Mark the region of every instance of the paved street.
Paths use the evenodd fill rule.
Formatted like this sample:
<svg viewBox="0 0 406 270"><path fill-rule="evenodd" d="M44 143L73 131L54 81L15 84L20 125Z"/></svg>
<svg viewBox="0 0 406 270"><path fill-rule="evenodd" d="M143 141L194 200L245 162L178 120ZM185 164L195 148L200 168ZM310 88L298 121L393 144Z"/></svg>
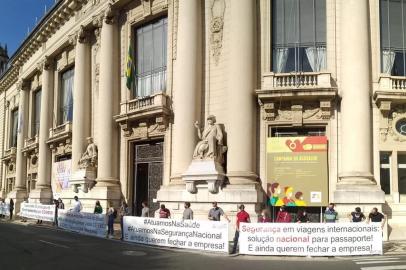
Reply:
<svg viewBox="0 0 406 270"><path fill-rule="evenodd" d="M177 250L153 248L131 244L118 241L85 236L42 226L12 224L0 221L0 270L23 269L31 270L40 269L70 270L79 269L163 269L186 269L201 270L231 269L235 270L242 269L297 269L304 270L308 269L333 270L377 270L406 269L406 256L389 255L385 256L349 258L286 258L264 257L238 256L232 257L224 255L206 254L198 252L188 252Z"/></svg>

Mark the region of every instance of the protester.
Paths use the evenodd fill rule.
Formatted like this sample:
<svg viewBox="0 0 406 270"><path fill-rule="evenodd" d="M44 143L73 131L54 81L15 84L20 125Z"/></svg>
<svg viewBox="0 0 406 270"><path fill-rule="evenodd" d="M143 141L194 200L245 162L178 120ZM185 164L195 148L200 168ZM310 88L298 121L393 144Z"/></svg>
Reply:
<svg viewBox="0 0 406 270"><path fill-rule="evenodd" d="M335 211L334 206L336 206L332 203L330 203L324 214L324 222L327 223L335 223L337 219L338 213Z"/></svg>
<svg viewBox="0 0 406 270"><path fill-rule="evenodd" d="M27 221L26 217L21 217L21 222L26 223L24 222L28 222ZM28 199L26 196L24 199L25 204L26 203L28 203Z"/></svg>
<svg viewBox="0 0 406 270"><path fill-rule="evenodd" d="M292 218L289 212L286 211L286 207L284 206L285 205L281 206L277 215L276 221L274 222L279 223L290 223L292 220Z"/></svg>
<svg viewBox="0 0 406 270"><path fill-rule="evenodd" d="M306 210L307 209L300 209L297 214L296 219L296 223L308 223L310 222L308 214Z"/></svg>
<svg viewBox="0 0 406 270"><path fill-rule="evenodd" d="M236 228L233 247L231 254L235 254L238 242L239 236L239 227L241 222L244 223L248 223L250 222L250 218L249 214L245 211L245 207L242 203L239 207L239 211L240 210L237 214L236 219Z"/></svg>
<svg viewBox="0 0 406 270"><path fill-rule="evenodd" d="M113 203L111 202L109 202L109 206L107 211L106 213L108 221L108 228L107 237L109 238L113 238L114 236L114 221L116 217L117 213L113 206Z"/></svg>
<svg viewBox="0 0 406 270"><path fill-rule="evenodd" d="M263 209L261 212L261 214L259 218L258 219L258 223L267 223L272 222L272 218L271 220L269 212L267 209Z"/></svg>
<svg viewBox="0 0 406 270"><path fill-rule="evenodd" d="M103 209L99 201L97 200L95 204L94 213L95 214L101 214L103 213Z"/></svg>
<svg viewBox="0 0 406 270"><path fill-rule="evenodd" d="M166 208L164 204L162 204L160 208L159 215L160 218L169 218L171 217L171 213L170 213L169 209Z"/></svg>
<svg viewBox="0 0 406 270"><path fill-rule="evenodd" d="M193 220L193 213L192 209L190 209L191 204L189 203L191 202L185 202L184 205L183 217L181 218L184 220Z"/></svg>
<svg viewBox="0 0 406 270"><path fill-rule="evenodd" d="M9 219L12 220L14 208L14 203L13 199L10 199L9 207L10 217Z"/></svg>
<svg viewBox="0 0 406 270"><path fill-rule="evenodd" d="M63 202L61 198L59 198L58 201L58 209L65 209L64 203Z"/></svg>
<svg viewBox="0 0 406 270"><path fill-rule="evenodd" d="M353 222L361 222L365 220L366 219L365 215L361 212L361 208L360 207L356 207L354 212L351 212L349 215L350 221Z"/></svg>
<svg viewBox="0 0 406 270"><path fill-rule="evenodd" d="M213 208L209 210L208 219L214 221L220 221L220 216L224 216L225 219L229 222L230 222L230 220L226 214L224 213L223 209L217 206L217 202L213 202L212 204Z"/></svg>
<svg viewBox="0 0 406 270"><path fill-rule="evenodd" d="M148 205L146 201L142 202L141 218L142 217L149 217L149 209Z"/></svg>
<svg viewBox="0 0 406 270"><path fill-rule="evenodd" d="M5 200L4 199L0 199L0 209L2 209L2 211L0 215L0 218L4 218L5 217L5 213L4 212L6 208Z"/></svg>
<svg viewBox="0 0 406 270"><path fill-rule="evenodd" d="M128 205L125 201L122 201L122 205L121 205L119 213L120 221L121 232L121 236L120 240L123 240L124 236L124 231L123 220L124 216L128 216L130 215L130 211Z"/></svg>
<svg viewBox="0 0 406 270"><path fill-rule="evenodd" d="M381 223L381 227L383 228L386 220L385 216L382 213L381 214L375 206L371 211L368 217L367 223L374 222L379 222Z"/></svg>
<svg viewBox="0 0 406 270"><path fill-rule="evenodd" d="M54 198L53 203L55 206L55 210L54 219L53 226L57 226L58 224L57 220L58 214L59 201L55 199Z"/></svg>
<svg viewBox="0 0 406 270"><path fill-rule="evenodd" d="M74 196L74 200L73 207L71 210L71 211L76 212L81 212L83 208L82 205L83 204L79 201L78 196Z"/></svg>

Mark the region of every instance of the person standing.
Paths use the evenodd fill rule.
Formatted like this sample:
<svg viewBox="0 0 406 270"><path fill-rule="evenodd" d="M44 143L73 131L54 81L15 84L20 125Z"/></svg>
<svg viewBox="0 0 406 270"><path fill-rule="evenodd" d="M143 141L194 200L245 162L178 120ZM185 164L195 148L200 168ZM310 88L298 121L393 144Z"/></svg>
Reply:
<svg viewBox="0 0 406 270"><path fill-rule="evenodd" d="M101 214L103 213L103 209L99 201L97 200L95 204L94 213L95 214Z"/></svg>
<svg viewBox="0 0 406 270"><path fill-rule="evenodd" d="M10 220L12 220L14 208L14 203L13 199L10 199L9 208L10 216Z"/></svg>
<svg viewBox="0 0 406 270"><path fill-rule="evenodd" d="M82 203L79 201L78 196L74 196L74 199L73 208L70 210L74 212L78 212L78 213L82 211L83 207L82 208Z"/></svg>
<svg viewBox="0 0 406 270"><path fill-rule="evenodd" d="M374 222L372 223L379 222L381 223L381 227L383 230L385 223L386 219L384 215L378 211L378 210L375 206L371 211L368 217L367 223Z"/></svg>
<svg viewBox="0 0 406 270"><path fill-rule="evenodd" d="M230 220L226 214L224 212L222 208L218 207L217 202L213 202L212 204L213 208L209 210L208 219L212 221L220 221L220 216L224 216L225 219L229 222L230 222Z"/></svg>
<svg viewBox="0 0 406 270"><path fill-rule="evenodd" d="M365 220L366 219L365 215L361 212L361 208L360 207L356 207L354 212L351 212L349 215L350 221L353 222L361 222Z"/></svg>
<svg viewBox="0 0 406 270"><path fill-rule="evenodd" d="M53 226L58 226L58 222L57 219L58 215L59 201L55 199L53 201L55 209L54 219Z"/></svg>
<svg viewBox="0 0 406 270"><path fill-rule="evenodd" d="M267 209L263 209L261 212L261 214L259 218L258 219L258 223L268 223L272 222L271 217L270 219L269 215L270 217L269 212Z"/></svg>
<svg viewBox="0 0 406 270"><path fill-rule="evenodd" d="M338 214L335 210L334 207L336 206L332 203L330 203L324 214L324 222L327 223L335 223L337 219Z"/></svg>
<svg viewBox="0 0 406 270"><path fill-rule="evenodd" d="M237 214L236 219L236 228L233 247L231 254L235 254L236 252L239 236L239 229L240 223L250 223L250 218L249 214L245 211L245 207L242 203L239 207L239 211Z"/></svg>
<svg viewBox="0 0 406 270"><path fill-rule="evenodd" d="M123 222L124 216L128 216L130 215L130 211L128 205L125 201L122 201L122 204L120 208L119 214L120 218L121 236L120 240L123 240L124 236L124 226Z"/></svg>
<svg viewBox="0 0 406 270"><path fill-rule="evenodd" d="M160 218L169 218L171 217L171 213L170 213L169 209L166 208L164 204L162 204L160 208L159 215Z"/></svg>
<svg viewBox="0 0 406 270"><path fill-rule="evenodd" d="M107 237L109 238L113 238L114 236L114 221L116 217L116 211L113 206L113 203L111 202L109 202L109 206L108 209L106 213L108 221L108 228Z"/></svg>
<svg viewBox="0 0 406 270"><path fill-rule="evenodd" d="M285 205L281 206L277 215L276 221L274 222L279 223L290 223L292 220L292 218L289 212L286 211L286 207L284 206Z"/></svg>
<svg viewBox="0 0 406 270"><path fill-rule="evenodd" d="M142 217L149 217L149 209L148 205L146 201L142 202L141 218Z"/></svg>
<svg viewBox="0 0 406 270"><path fill-rule="evenodd" d="M58 209L65 209L64 204L61 198L59 198L58 201Z"/></svg>
<svg viewBox="0 0 406 270"><path fill-rule="evenodd" d="M309 217L307 213L306 209L300 209L297 214L296 219L296 223L308 223L310 222Z"/></svg>
<svg viewBox="0 0 406 270"><path fill-rule="evenodd" d="M191 206L190 202L185 202L184 205L183 217L181 218L184 220L193 220L193 212L191 208L189 207Z"/></svg>
<svg viewBox="0 0 406 270"><path fill-rule="evenodd" d="M6 207L5 201L4 199L0 199L0 218L4 218L5 217Z"/></svg>

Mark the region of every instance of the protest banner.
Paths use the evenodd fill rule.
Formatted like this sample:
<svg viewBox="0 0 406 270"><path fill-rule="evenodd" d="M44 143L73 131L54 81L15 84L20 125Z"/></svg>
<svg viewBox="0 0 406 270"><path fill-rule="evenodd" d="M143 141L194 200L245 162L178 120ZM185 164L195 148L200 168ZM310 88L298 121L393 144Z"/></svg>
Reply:
<svg viewBox="0 0 406 270"><path fill-rule="evenodd" d="M9 216L10 216L9 205L8 203L0 203L0 215Z"/></svg>
<svg viewBox="0 0 406 270"><path fill-rule="evenodd" d="M71 175L71 159L70 159L62 161L56 162L53 163L52 174L52 178L51 185L54 199L59 199L61 194L63 190L65 190L69 189L69 182Z"/></svg>
<svg viewBox="0 0 406 270"><path fill-rule="evenodd" d="M40 220L53 222L55 218L55 205L49 205L33 203L29 203L23 202L21 205L19 216L32 219L36 219Z"/></svg>
<svg viewBox="0 0 406 270"><path fill-rule="evenodd" d="M82 212L75 212L68 210L58 210L58 227L71 231L83 234L95 236L100 237L106 237L106 226L105 215L101 214L97 214Z"/></svg>
<svg viewBox="0 0 406 270"><path fill-rule="evenodd" d="M328 224L312 223L303 224L295 223L241 223L240 228L240 254L259 255L271 255L282 256L286 255L301 256L344 256L363 255L382 254L382 231L380 224L352 223L332 223Z"/></svg>
<svg viewBox="0 0 406 270"><path fill-rule="evenodd" d="M219 252L228 252L228 223L224 222L193 220L182 220L162 219L150 218L134 217L124 216L124 240L143 244L178 248L191 249Z"/></svg>

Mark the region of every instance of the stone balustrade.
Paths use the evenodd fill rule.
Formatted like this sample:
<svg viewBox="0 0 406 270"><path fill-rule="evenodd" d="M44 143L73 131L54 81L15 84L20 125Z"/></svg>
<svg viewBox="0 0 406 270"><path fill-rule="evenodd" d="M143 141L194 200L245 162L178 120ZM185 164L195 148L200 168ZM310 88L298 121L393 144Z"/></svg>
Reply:
<svg viewBox="0 0 406 270"><path fill-rule="evenodd" d="M72 129L72 124L71 122L67 122L63 124L49 129L49 138L53 138L65 134L71 133Z"/></svg>
<svg viewBox="0 0 406 270"><path fill-rule="evenodd" d="M394 76L386 75L382 75L379 80L379 90L382 91L402 91L406 90L406 77Z"/></svg>
<svg viewBox="0 0 406 270"><path fill-rule="evenodd" d="M142 111L151 109L155 107L167 107L169 104L169 98L166 94L162 93L158 93L150 96L137 98L126 102L121 103L121 114L130 114L137 113Z"/></svg>
<svg viewBox="0 0 406 270"><path fill-rule="evenodd" d="M308 89L320 88L331 88L331 74L323 72L306 72L302 73L269 73L264 75L263 80L263 89L275 90L286 89L303 89L310 88Z"/></svg>

